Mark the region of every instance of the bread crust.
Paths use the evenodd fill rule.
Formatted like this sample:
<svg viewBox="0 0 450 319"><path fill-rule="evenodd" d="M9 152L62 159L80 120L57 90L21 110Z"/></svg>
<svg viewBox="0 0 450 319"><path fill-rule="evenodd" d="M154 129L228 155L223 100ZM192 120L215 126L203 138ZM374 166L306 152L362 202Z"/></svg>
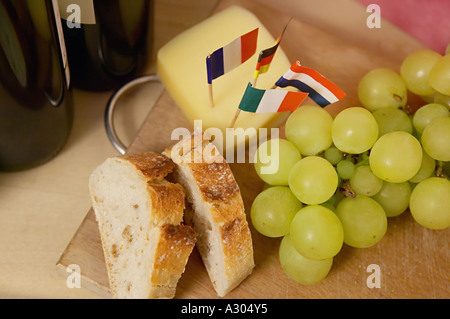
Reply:
<svg viewBox="0 0 450 319"><path fill-rule="evenodd" d="M185 264L178 262L181 260L188 260L196 241L196 235L192 227L181 224L177 225L166 224L158 228L159 233L158 238L160 239L156 248L152 275L150 279L152 285L157 286L165 286L175 288L179 278L179 274L184 273Z"/></svg>
<svg viewBox="0 0 450 319"><path fill-rule="evenodd" d="M207 207L212 220L214 224L212 229L218 232L220 240L220 249L223 260L224 273L226 283L219 286L218 282L223 279L216 278L215 272L208 268L208 273L219 296L223 296L234 288L251 273L254 267L253 248L251 233L249 228L239 187L229 166L206 135L202 132L195 132L189 139L185 139L167 149L163 153L174 160L178 167L175 179L184 186L188 199L194 210L193 214L196 215L195 209L196 205L193 192L200 194L203 205ZM211 243L198 242L200 255L205 260L210 252ZM196 218L188 218L185 223L192 225L198 236L198 240L202 241L206 237L201 234L193 221ZM180 177L183 173L191 175L196 185L185 186L186 181ZM195 162L193 158L201 153L202 162ZM194 143L195 139L201 137L201 142ZM206 268L215 266L209 265L205 262Z"/></svg>
<svg viewBox="0 0 450 319"><path fill-rule="evenodd" d="M147 186L149 195L151 198L151 210L153 213L153 223L159 225L168 223L171 224L180 224L183 220L183 211L185 207L185 194L181 185L167 182L163 184L148 184Z"/></svg>
<svg viewBox="0 0 450 319"><path fill-rule="evenodd" d="M120 158L133 166L140 172L147 183L148 193L151 198L151 211L154 212L153 219L153 223L157 225L170 224L180 224L183 220L183 211L185 207L185 193L183 188L180 184L168 182L165 177L175 169L175 165L171 159L162 154L150 152L126 155Z"/></svg>
<svg viewBox="0 0 450 319"><path fill-rule="evenodd" d="M147 179L152 180L161 180L165 178L168 174L174 170L175 165L171 159L161 154L153 152L144 152L146 153L131 154L121 157L125 160L129 162L137 168Z"/></svg>

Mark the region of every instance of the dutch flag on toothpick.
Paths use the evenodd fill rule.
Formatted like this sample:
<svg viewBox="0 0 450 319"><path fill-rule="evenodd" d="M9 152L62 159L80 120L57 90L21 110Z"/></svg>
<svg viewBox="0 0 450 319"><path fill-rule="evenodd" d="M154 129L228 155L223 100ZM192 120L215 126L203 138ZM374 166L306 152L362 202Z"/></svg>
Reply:
<svg viewBox="0 0 450 319"><path fill-rule="evenodd" d="M340 100L346 96L344 92L332 82L313 69L302 66L299 61L296 61L290 68L275 84L275 86L282 87L292 86L300 90L300 91L308 93L310 98L316 103L322 107Z"/></svg>

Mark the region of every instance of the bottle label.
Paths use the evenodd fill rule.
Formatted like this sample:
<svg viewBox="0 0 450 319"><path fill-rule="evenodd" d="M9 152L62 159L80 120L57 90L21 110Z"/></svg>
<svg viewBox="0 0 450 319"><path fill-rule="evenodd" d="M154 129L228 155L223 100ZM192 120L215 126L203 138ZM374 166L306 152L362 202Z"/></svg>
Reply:
<svg viewBox="0 0 450 319"><path fill-rule="evenodd" d="M80 24L96 24L96 21L93 0L57 0L59 5L59 9L61 16L66 22L68 28L80 28Z"/></svg>
<svg viewBox="0 0 450 319"><path fill-rule="evenodd" d="M70 71L68 63L67 54L65 43L62 26L61 23L61 17L59 8L58 4L58 0L52 0L53 12L54 12L56 27L58 35L60 49L62 58L63 68L64 68L67 87L68 89L70 86Z"/></svg>

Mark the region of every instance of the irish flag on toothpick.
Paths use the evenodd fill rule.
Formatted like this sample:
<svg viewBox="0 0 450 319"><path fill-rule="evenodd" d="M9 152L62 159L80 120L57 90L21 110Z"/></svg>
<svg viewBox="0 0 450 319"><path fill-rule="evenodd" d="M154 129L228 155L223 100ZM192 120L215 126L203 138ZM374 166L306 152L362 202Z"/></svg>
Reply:
<svg viewBox="0 0 450 319"><path fill-rule="evenodd" d="M255 113L273 113L278 112L293 111L297 109L305 98L308 96L308 93L300 92L295 92L284 90L278 90L274 89L264 90L255 88L249 83L238 108L243 111Z"/></svg>

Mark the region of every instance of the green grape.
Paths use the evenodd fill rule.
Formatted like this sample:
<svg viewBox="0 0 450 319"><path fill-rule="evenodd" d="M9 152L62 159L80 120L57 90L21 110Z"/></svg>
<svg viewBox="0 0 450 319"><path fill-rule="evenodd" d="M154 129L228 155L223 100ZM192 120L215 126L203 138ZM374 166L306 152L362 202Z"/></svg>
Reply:
<svg viewBox="0 0 450 319"><path fill-rule="evenodd" d="M433 96L433 102L436 103L444 105L449 111L450 109L450 97L449 95L445 95L438 92L436 92Z"/></svg>
<svg viewBox="0 0 450 319"><path fill-rule="evenodd" d="M329 112L322 108L316 105L306 105L300 107L289 116L285 126L285 133L287 139L297 146L301 154L306 155L315 155L325 150L330 147L332 143L331 136L331 127L333 119Z"/></svg>
<svg viewBox="0 0 450 319"><path fill-rule="evenodd" d="M423 101L427 103L436 103L438 102L434 102L435 96L438 92L436 92L430 95L424 95L420 96Z"/></svg>
<svg viewBox="0 0 450 319"><path fill-rule="evenodd" d="M385 68L379 68L369 71L360 81L358 87L358 97L363 106L372 112L376 111L378 109L386 107L405 107L407 100L407 90L406 85L400 75L391 69Z"/></svg>
<svg viewBox="0 0 450 319"><path fill-rule="evenodd" d="M433 67L430 72L429 77L429 82L433 89L445 95L450 95L450 54L447 54L440 59Z"/></svg>
<svg viewBox="0 0 450 319"><path fill-rule="evenodd" d="M422 162L418 172L416 173L417 174L410 179L409 178L409 182L414 183L418 183L425 179L429 177L435 172L436 166L436 161L432 158L423 150Z"/></svg>
<svg viewBox="0 0 450 319"><path fill-rule="evenodd" d="M362 153L370 149L377 139L378 137L378 124L371 112L364 108L360 107L351 107L343 110L335 116L331 129L331 135L335 146L344 153L357 154Z"/></svg>
<svg viewBox="0 0 450 319"><path fill-rule="evenodd" d="M300 254L307 258L315 260L322 260L334 257L340 250L343 244L344 234L341 223L335 214L329 209L320 205L311 205L303 208L295 215L292 221L290 229L290 235L294 247Z"/></svg>
<svg viewBox="0 0 450 319"><path fill-rule="evenodd" d="M351 178L353 175L355 171L355 165L349 160L344 159L337 164L336 169L337 173L341 179L347 180Z"/></svg>
<svg viewBox="0 0 450 319"><path fill-rule="evenodd" d="M301 155L297 148L292 143L285 139L271 139L266 141L259 146L254 157L254 165L257 175L266 183L272 185L277 185L281 186L288 185L288 181L289 173L294 164L301 159Z"/></svg>
<svg viewBox="0 0 450 319"><path fill-rule="evenodd" d="M315 156L308 156L298 161L290 171L289 180L289 186L291 190L302 203L309 204L319 204L328 200L336 191L338 184L338 177L335 169L328 161L321 157Z"/></svg>
<svg viewBox="0 0 450 319"><path fill-rule="evenodd" d="M372 196L376 194L382 187L383 181L374 175L371 170L369 165L364 165L356 167L355 171L353 175L350 179L350 185L354 192L361 195Z"/></svg>
<svg viewBox="0 0 450 319"><path fill-rule="evenodd" d="M420 134L422 134L425 127L435 119L439 117L448 117L450 113L448 109L443 105L435 103L429 103L419 108L415 113L413 117L413 124L416 131Z"/></svg>
<svg viewBox="0 0 450 319"><path fill-rule="evenodd" d="M380 241L386 233L387 227L387 217L381 205L371 198L363 195L357 195L353 198L346 197L337 205L336 213L342 224L344 231L344 243L355 248L366 248L374 245Z"/></svg>
<svg viewBox="0 0 450 319"><path fill-rule="evenodd" d="M429 95L434 93L436 91L431 86L428 80L430 72L434 65L443 57L438 53L432 50L426 49L421 50L417 50L408 55L403 62L400 69L400 74L405 82L408 89L412 92L418 95Z"/></svg>
<svg viewBox="0 0 450 319"><path fill-rule="evenodd" d="M389 132L396 131L404 131L412 134L413 130L413 126L411 120L407 114L401 109L390 107L379 109L372 113L377 122L379 130L379 137Z"/></svg>
<svg viewBox="0 0 450 319"><path fill-rule="evenodd" d="M443 117L435 119L428 125L424 128L421 138L422 146L429 156L436 160L441 161L450 161L450 117Z"/></svg>
<svg viewBox="0 0 450 319"><path fill-rule="evenodd" d="M341 151L335 147L333 146L324 151L324 158L329 161L332 165L336 165L337 164L343 159L343 155Z"/></svg>
<svg viewBox="0 0 450 319"><path fill-rule="evenodd" d="M372 197L376 201L382 206L385 212L387 217L393 217L397 216L401 214L408 208L411 191L410 182L396 183L392 183L383 181L383 185L379 192Z"/></svg>
<svg viewBox="0 0 450 319"><path fill-rule="evenodd" d="M253 225L258 232L268 237L280 237L289 233L291 221L297 212L302 208L302 204L293 194L288 187L282 186L274 186L260 192L254 200L251 207L251 218Z"/></svg>
<svg viewBox="0 0 450 319"><path fill-rule="evenodd" d="M438 230L446 228L450 226L450 182L448 179L436 177L430 177L417 184L411 193L410 202L410 210L412 215L416 222L425 227Z"/></svg>
<svg viewBox="0 0 450 319"><path fill-rule="evenodd" d="M400 131L394 131L386 134L380 137L374 145L371 150L369 159L370 167L373 173L379 178L386 181L398 183L407 181L415 175L419 171L422 161L422 148L418 140L410 134Z"/></svg>
<svg viewBox="0 0 450 319"><path fill-rule="evenodd" d="M331 268L333 262L333 258L321 260L314 260L306 258L296 251L292 243L291 236L287 235L282 238L279 250L279 255L280 263L284 271L290 278L298 283L307 285L317 283L324 279L328 274Z"/></svg>

